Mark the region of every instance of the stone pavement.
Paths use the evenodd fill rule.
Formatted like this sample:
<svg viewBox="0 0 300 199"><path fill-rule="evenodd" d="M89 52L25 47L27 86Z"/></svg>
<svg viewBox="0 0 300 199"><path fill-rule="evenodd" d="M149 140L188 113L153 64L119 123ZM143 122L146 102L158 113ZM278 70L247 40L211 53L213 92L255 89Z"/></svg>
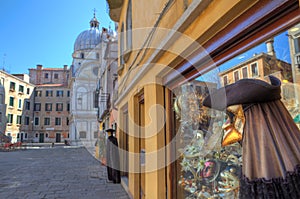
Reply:
<svg viewBox="0 0 300 199"><path fill-rule="evenodd" d="M8 152L0 152L0 199L41 199L45 198L50 199L121 199L129 199L128 195L120 184L106 183L106 167L102 166L93 156L89 154L85 148L71 148L55 147L53 148L20 150Z"/></svg>

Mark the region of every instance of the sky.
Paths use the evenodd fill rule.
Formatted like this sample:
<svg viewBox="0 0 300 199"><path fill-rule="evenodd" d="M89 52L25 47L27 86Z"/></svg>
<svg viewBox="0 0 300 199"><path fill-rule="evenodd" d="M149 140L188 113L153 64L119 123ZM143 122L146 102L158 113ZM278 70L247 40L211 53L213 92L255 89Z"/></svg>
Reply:
<svg viewBox="0 0 300 199"><path fill-rule="evenodd" d="M72 55L75 41L77 37L81 32L90 28L89 22L93 18L94 10L96 8L96 17L100 23L100 27L109 27L109 24L114 30L114 22L110 20L108 12L108 7L105 0L0 0L0 70L4 69L11 74L24 73L29 73L28 68L36 68L37 63L43 65L43 67L56 68L62 68L64 64L70 66L72 63Z"/></svg>

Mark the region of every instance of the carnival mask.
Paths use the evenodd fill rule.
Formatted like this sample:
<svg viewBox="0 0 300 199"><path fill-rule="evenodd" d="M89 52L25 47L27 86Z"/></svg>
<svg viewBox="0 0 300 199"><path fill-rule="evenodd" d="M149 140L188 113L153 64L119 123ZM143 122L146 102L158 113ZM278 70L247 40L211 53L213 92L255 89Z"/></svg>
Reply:
<svg viewBox="0 0 300 199"><path fill-rule="evenodd" d="M243 128L244 128L245 120L242 105L232 105L234 106L230 106L227 108L227 112L228 118L222 127L224 132L223 138L221 143L222 147L227 146L234 143L242 140Z"/></svg>

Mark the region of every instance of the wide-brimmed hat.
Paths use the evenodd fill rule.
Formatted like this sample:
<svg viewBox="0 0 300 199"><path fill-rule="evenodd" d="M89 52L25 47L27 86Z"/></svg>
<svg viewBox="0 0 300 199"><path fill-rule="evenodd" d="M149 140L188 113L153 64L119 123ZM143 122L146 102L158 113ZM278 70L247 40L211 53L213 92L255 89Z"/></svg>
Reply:
<svg viewBox="0 0 300 199"><path fill-rule="evenodd" d="M277 100L281 99L281 88L280 90L281 83L279 79L273 76L269 76L271 84L265 81L257 79L242 79L234 83L221 88L210 94L203 100L203 105L217 110L223 110L227 107L232 105L243 104L261 103L271 101Z"/></svg>

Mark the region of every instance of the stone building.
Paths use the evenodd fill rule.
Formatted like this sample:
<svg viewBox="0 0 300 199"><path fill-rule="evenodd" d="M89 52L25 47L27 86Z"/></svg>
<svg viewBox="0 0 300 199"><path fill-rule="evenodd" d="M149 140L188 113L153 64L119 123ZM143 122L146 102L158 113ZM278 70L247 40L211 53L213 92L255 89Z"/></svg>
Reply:
<svg viewBox="0 0 300 199"><path fill-rule="evenodd" d="M33 142L41 142L39 143L48 142L62 142L69 139L69 122L70 100L70 91L68 87L69 71L67 64L62 68L45 68L41 65L37 65L36 68L29 69L30 82L35 85L33 96L33 104L31 105L32 119L30 121L31 129L23 129L29 131Z"/></svg>
<svg viewBox="0 0 300 199"><path fill-rule="evenodd" d="M265 79L268 75L272 75L277 77L281 80L290 81L288 82L293 82L293 76L291 64L277 58L274 49L273 45L274 39L269 39L271 40L266 41L268 52L264 53L255 54L249 59L236 65L232 66L228 69L224 71L222 71L219 75L221 79L222 84L225 85L231 84L239 80L244 78L248 78Z"/></svg>
<svg viewBox="0 0 300 199"><path fill-rule="evenodd" d="M6 119L4 125L6 122L6 129L5 134L11 138L11 142L24 141L30 141L31 135L28 130L32 128L31 122L33 118L32 112L30 111L33 104L33 100L32 95L35 86L29 82L29 76L25 74L19 74L13 75L9 74L4 71L0 71L0 77L1 85L3 85L5 93L4 97L6 106L6 114L4 111L4 115L6 115Z"/></svg>
<svg viewBox="0 0 300 199"><path fill-rule="evenodd" d="M104 68L105 64L105 60L104 59L107 42L110 36L110 31L105 28L99 29L99 22L94 13L94 17L90 20L90 28L82 32L78 35L74 44L74 51L72 55L73 59L71 70L71 78L69 86L71 93L70 127L70 131L69 131L71 143L74 144L83 145L87 147L91 153L95 153L95 145L98 135L99 130L98 115L98 95L99 97L98 77L100 72L99 68Z"/></svg>

